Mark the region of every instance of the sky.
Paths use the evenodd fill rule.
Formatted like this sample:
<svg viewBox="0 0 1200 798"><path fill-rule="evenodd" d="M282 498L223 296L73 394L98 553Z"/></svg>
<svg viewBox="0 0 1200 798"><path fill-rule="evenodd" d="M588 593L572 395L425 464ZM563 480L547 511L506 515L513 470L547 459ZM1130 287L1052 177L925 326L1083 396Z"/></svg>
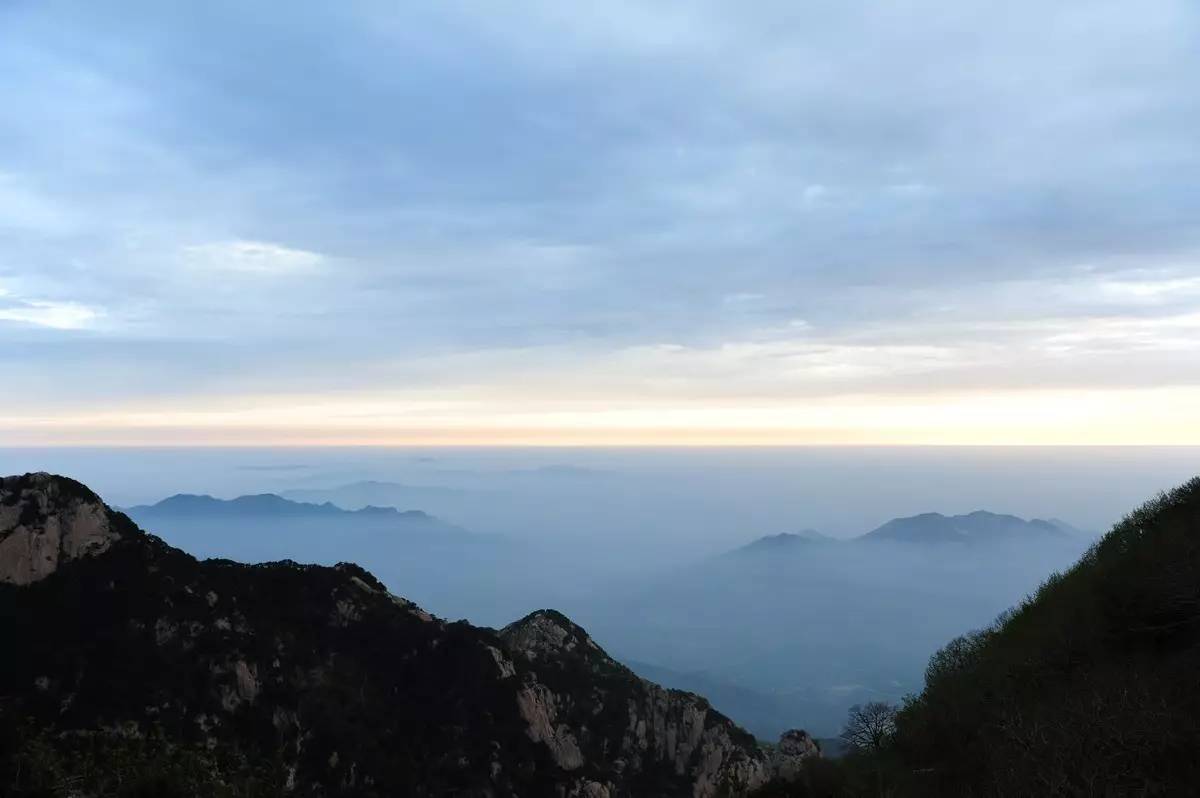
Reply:
<svg viewBox="0 0 1200 798"><path fill-rule="evenodd" d="M1186 0L1057 2L609 2L587 7L556 2L114 3L0 0L0 442L11 444L807 444L1200 444L1200 127L1200 6Z"/></svg>

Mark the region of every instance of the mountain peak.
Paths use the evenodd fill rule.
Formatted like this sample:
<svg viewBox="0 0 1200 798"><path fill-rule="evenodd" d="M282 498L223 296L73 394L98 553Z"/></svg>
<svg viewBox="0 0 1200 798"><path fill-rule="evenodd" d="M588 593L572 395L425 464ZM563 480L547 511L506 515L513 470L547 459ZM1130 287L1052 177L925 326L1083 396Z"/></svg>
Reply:
<svg viewBox="0 0 1200 798"><path fill-rule="evenodd" d="M975 510L967 514L948 516L934 511L891 520L857 539L865 541L878 541L932 543L991 543L1016 540L1054 539L1067 537L1061 526L1036 519L1031 521L1009 514L1001 514L983 510Z"/></svg>
<svg viewBox="0 0 1200 798"><path fill-rule="evenodd" d="M102 553L129 531L93 492L80 483L65 477L40 472L0 478L0 582L22 585L39 581L51 575L64 563Z"/></svg>
<svg viewBox="0 0 1200 798"><path fill-rule="evenodd" d="M764 552L779 552L791 549L835 542L835 539L822 534L814 529L809 528L796 532L787 532L763 536L735 550L735 553L745 553L750 554Z"/></svg>
<svg viewBox="0 0 1200 798"><path fill-rule="evenodd" d="M530 660L558 657L576 652L593 651L610 662L615 663L591 638L584 629L556 610L540 609L504 627L499 633L513 651L521 654Z"/></svg>

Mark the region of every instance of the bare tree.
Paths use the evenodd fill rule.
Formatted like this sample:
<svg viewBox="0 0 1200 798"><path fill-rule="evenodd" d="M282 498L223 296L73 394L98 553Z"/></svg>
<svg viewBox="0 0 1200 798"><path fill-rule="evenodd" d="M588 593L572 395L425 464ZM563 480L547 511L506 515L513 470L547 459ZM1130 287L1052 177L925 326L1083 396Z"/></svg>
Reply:
<svg viewBox="0 0 1200 798"><path fill-rule="evenodd" d="M896 731L896 707L884 702L871 702L864 705L855 705L850 708L847 723L840 735L841 739L850 746L865 751L879 751L887 745Z"/></svg>

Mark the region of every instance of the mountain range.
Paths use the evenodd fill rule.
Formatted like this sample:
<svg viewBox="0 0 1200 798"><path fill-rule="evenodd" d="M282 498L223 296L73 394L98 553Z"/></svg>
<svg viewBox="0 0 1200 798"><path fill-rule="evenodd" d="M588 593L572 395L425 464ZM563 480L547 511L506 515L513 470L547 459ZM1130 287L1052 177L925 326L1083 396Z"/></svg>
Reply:
<svg viewBox="0 0 1200 798"><path fill-rule="evenodd" d="M946 543L980 544L1021 541L1035 542L1053 539L1064 539L1070 537L1070 528L1061 522L1038 519L1026 520L1012 515L998 514L980 510L963 515L946 516L939 513L926 513L909 517L893 519L858 539L865 542Z"/></svg>
<svg viewBox="0 0 1200 798"><path fill-rule="evenodd" d="M140 505L127 508L125 512L133 517L152 519L165 517L178 518L210 519L234 517L285 518L335 517L342 519L377 518L393 519L403 522L433 522L433 517L420 510L399 510L395 507L368 505L351 510L344 509L330 502L313 503L291 500L276 494L261 494L240 496L229 500L218 499L208 495L177 494L151 505Z"/></svg>
<svg viewBox="0 0 1200 798"><path fill-rule="evenodd" d="M803 732L790 732L771 753L697 695L659 688L612 659L579 627L556 611L540 610L498 630L445 622L391 593L370 573L347 562L328 568L285 561L246 566L226 560L200 561L146 533L78 482L44 473L0 479L0 634L8 652L0 661L0 771L18 794L69 783L79 794L231 795L376 796L555 796L593 798L624 796L743 796L773 778L795 776L820 747Z"/></svg>
<svg viewBox="0 0 1200 798"><path fill-rule="evenodd" d="M782 533L761 537L737 549L733 553L780 553L792 550L802 550L814 544L825 544L837 542L943 544L987 544L1056 541L1067 541L1087 534L1058 519L1025 519L1012 515L979 510L966 514L949 516L934 512L892 519L871 531L847 541L840 541L811 529L795 533Z"/></svg>
<svg viewBox="0 0 1200 798"><path fill-rule="evenodd" d="M363 480L329 488L310 488L286 490L279 494L285 499L305 503L331 503L340 507L353 510L373 506L388 506L400 508L423 507L441 507L447 504L460 501L469 492L453 488L440 486L412 485L376 480Z"/></svg>

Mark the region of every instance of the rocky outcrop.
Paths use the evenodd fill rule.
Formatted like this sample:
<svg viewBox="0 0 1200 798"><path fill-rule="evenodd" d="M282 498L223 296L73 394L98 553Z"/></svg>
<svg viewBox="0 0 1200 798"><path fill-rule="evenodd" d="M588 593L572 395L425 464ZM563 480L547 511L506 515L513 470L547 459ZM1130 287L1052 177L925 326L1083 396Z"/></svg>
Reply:
<svg viewBox="0 0 1200 798"><path fill-rule="evenodd" d="M605 653L581 628L555 610L539 610L499 631L514 657L528 664L520 699L522 717L527 721L529 738L547 742L564 768L602 755L613 760L613 772L660 772L663 779L685 779L696 798L720 795L746 795L774 778L794 778L806 757L821 755L819 748L805 732L789 732L771 756L764 755L750 736L714 709L699 695L664 688L640 678Z"/></svg>
<svg viewBox="0 0 1200 798"><path fill-rule="evenodd" d="M174 748L198 751L207 764L193 772L219 773L222 783L253 783L255 794L342 795L578 796L582 798L744 795L776 774L778 762L702 698L645 682L606 654L583 630L555 611L539 611L498 632L438 619L389 591L369 573L350 563L328 568L285 562L251 566L216 560L200 562L140 530L77 483L45 474L0 480L0 550L9 552L0 591L0 635L8 652L0 661L0 743L8 723L14 739L27 739L34 728L53 749L100 737L129 741L165 739ZM63 747L61 761L72 762L71 751Z"/></svg>
<svg viewBox="0 0 1200 798"><path fill-rule="evenodd" d="M781 781L790 781L799 777L806 761L812 758L821 756L820 744L805 731L793 729L783 733L770 758L770 767L774 778Z"/></svg>
<svg viewBox="0 0 1200 798"><path fill-rule="evenodd" d="M54 573L63 562L104 553L121 534L110 522L105 507L95 495L79 483L42 473L0 478L0 582L23 585L39 581Z"/></svg>

